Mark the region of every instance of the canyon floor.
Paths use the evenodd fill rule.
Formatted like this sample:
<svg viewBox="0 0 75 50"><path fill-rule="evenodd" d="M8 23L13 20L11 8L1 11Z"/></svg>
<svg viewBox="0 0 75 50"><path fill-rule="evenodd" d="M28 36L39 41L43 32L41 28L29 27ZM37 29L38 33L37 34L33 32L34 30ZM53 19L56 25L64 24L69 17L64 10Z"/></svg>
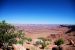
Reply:
<svg viewBox="0 0 75 50"><path fill-rule="evenodd" d="M23 32L24 32L26 37L29 37L32 38L32 40L39 38L39 37L47 38L47 39L51 39L51 44L49 45L49 48L54 47L54 46L57 46L54 44L54 41L56 41L57 39L63 38L65 42L62 46L63 47L63 50L75 50L75 46L72 46L72 45L68 45L70 41L69 40L72 40L74 42L75 45L75 29L73 29L73 31L71 29L73 28L73 27L72 28L71 27L69 28L69 26L67 25L62 26L62 25L54 25L52 24L51 26L50 24L26 24L26 25L24 24L23 25L16 25L16 29L23 30ZM32 44L26 44L25 47L32 46ZM37 50L41 50L41 49L37 49ZM34 46L35 48L38 48ZM49 49L49 50L52 50L52 49ZM68 32L69 30L70 32ZM74 27L75 28L75 27ZM71 30L71 31L70 30Z"/></svg>

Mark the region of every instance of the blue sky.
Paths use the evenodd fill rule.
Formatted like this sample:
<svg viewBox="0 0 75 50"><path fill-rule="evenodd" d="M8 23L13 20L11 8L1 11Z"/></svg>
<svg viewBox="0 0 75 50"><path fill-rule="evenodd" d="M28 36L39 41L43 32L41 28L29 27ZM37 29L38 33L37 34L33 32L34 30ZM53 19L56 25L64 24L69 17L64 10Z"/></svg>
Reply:
<svg viewBox="0 0 75 50"><path fill-rule="evenodd" d="M0 0L0 22L1 20L5 20L9 23L20 24L75 24L75 1L73 0Z"/></svg>

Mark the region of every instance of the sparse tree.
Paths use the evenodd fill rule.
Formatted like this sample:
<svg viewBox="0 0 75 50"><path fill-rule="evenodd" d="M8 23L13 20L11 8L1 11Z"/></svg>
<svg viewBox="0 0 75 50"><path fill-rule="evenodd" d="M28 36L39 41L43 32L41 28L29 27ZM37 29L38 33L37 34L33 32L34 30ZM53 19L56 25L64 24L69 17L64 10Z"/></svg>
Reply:
<svg viewBox="0 0 75 50"><path fill-rule="evenodd" d="M0 23L0 42L3 46L4 50L6 50L4 49L8 47L8 45L12 45L14 42L14 45L17 41L16 42L16 37L21 38L25 37L20 35L22 35L25 34L20 32L16 33L15 32L15 27L14 26L9 24L4 21L3 21L1 22Z"/></svg>

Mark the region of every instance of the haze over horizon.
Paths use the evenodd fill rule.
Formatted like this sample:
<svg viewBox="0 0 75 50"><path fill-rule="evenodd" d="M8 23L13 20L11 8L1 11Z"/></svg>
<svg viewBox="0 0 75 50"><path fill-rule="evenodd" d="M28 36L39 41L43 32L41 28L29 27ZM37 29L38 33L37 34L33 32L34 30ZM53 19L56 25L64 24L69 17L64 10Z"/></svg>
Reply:
<svg viewBox="0 0 75 50"><path fill-rule="evenodd" d="M0 0L0 21L4 20L9 23L16 24L75 24L75 1L73 0Z"/></svg>

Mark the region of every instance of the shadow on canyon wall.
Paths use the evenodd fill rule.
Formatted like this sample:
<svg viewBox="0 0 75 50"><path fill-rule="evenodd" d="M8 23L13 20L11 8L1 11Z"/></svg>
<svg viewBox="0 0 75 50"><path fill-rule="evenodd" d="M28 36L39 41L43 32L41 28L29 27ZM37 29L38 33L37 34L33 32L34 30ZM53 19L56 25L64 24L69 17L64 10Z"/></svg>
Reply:
<svg viewBox="0 0 75 50"><path fill-rule="evenodd" d="M66 34L69 33L74 32L75 30L75 25L60 25L60 27L66 27L70 29L70 30L67 31Z"/></svg>

